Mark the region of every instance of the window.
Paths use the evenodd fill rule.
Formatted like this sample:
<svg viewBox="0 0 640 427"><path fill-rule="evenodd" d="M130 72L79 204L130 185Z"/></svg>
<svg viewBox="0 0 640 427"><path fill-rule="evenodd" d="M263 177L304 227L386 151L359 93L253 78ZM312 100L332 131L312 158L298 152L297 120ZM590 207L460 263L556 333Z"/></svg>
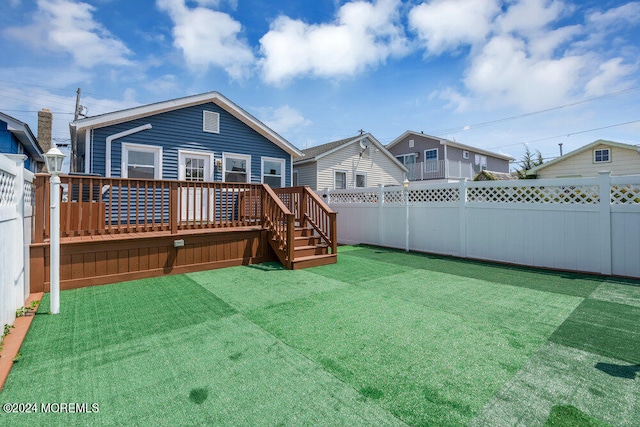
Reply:
<svg viewBox="0 0 640 427"><path fill-rule="evenodd" d="M463 159L469 159L470 155L469 157L469 151L463 150L462 157L463 155Z"/></svg>
<svg viewBox="0 0 640 427"><path fill-rule="evenodd" d="M610 151L607 147L607 149L598 149L594 150L594 163L599 163L610 162Z"/></svg>
<svg viewBox="0 0 640 427"><path fill-rule="evenodd" d="M355 188L366 188L366 174L361 172L356 172L355 175Z"/></svg>
<svg viewBox="0 0 640 427"><path fill-rule="evenodd" d="M416 162L416 153L410 153L412 154L407 154L396 156L396 159L405 166L415 164Z"/></svg>
<svg viewBox="0 0 640 427"><path fill-rule="evenodd" d="M162 174L161 166L162 164L162 147L146 145L122 143L122 166L121 173L123 178L158 179L162 179Z"/></svg>
<svg viewBox="0 0 640 427"><path fill-rule="evenodd" d="M223 159L224 181L227 182L251 182L251 178L250 167L251 157L247 155L223 153Z"/></svg>
<svg viewBox="0 0 640 427"><path fill-rule="evenodd" d="M346 189L347 177L347 172L345 171L335 171L334 174L334 189Z"/></svg>
<svg viewBox="0 0 640 427"><path fill-rule="evenodd" d="M425 162L432 161L437 161L438 159L438 149L427 149L429 150L425 150L425 156L424 158Z"/></svg>
<svg viewBox="0 0 640 427"><path fill-rule="evenodd" d="M220 130L220 120L219 122L220 117L219 113L205 110L203 110L203 132L214 133L218 134Z"/></svg>
<svg viewBox="0 0 640 427"><path fill-rule="evenodd" d="M476 154L475 157L475 170L476 172L480 172L487 169L487 157L482 155Z"/></svg>
<svg viewBox="0 0 640 427"><path fill-rule="evenodd" d="M273 188L279 188L285 186L285 159L270 158L264 157L262 159L262 182L268 185Z"/></svg>

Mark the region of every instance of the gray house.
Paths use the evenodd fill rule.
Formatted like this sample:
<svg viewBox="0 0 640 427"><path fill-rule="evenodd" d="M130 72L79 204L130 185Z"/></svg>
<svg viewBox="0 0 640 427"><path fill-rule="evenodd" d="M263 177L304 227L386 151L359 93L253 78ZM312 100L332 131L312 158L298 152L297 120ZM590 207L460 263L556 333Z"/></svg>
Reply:
<svg viewBox="0 0 640 427"><path fill-rule="evenodd" d="M466 178L473 179L475 175L484 170L504 173L508 173L510 162L516 160L511 157L466 145L453 141L425 134L421 132L407 131L385 147L408 169L407 177L410 181L423 180L441 180L446 181L450 179Z"/></svg>
<svg viewBox="0 0 640 427"><path fill-rule="evenodd" d="M369 133L360 135L320 145L303 150L304 156L294 160L294 185L303 185L308 186L315 190L332 189L363 188L374 187L380 184L387 185L399 185L403 182L406 169L378 140Z"/></svg>

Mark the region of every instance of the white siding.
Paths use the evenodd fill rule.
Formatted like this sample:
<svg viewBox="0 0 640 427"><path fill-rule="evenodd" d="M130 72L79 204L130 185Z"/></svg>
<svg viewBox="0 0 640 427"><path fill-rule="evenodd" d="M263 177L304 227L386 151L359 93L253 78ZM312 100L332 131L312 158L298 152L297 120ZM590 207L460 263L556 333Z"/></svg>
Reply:
<svg viewBox="0 0 640 427"><path fill-rule="evenodd" d="M312 162L307 164L297 165L294 164L294 169L298 174L298 186L308 186L312 189L317 189L316 162Z"/></svg>
<svg viewBox="0 0 640 427"><path fill-rule="evenodd" d="M375 187L379 184L390 185L400 185L404 179L404 171L393 161L381 151L376 151L375 145L371 144L368 149L364 151L362 157L358 154L362 151L358 143L353 143L345 146L340 149L321 158L317 161L318 177L318 184L316 190L321 190L326 188L333 189L334 183L334 170L341 170L347 171L347 184L348 188L353 188L354 184L355 172L367 173L367 187Z"/></svg>
<svg viewBox="0 0 640 427"><path fill-rule="evenodd" d="M598 145L592 149L578 154L544 168L539 171L537 177L541 179L567 177L594 177L598 176L598 171L602 171L607 170L611 171L613 176L640 174L640 154L636 150L613 147L606 145ZM593 163L593 149L610 148L611 162Z"/></svg>

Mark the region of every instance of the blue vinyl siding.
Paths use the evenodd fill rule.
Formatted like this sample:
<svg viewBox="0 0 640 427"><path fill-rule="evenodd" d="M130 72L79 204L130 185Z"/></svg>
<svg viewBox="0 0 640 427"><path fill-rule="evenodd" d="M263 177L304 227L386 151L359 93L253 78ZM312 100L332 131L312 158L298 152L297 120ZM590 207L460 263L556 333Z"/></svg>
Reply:
<svg viewBox="0 0 640 427"><path fill-rule="evenodd" d="M0 153L11 154L26 154L28 158L24 161L23 168L30 170L31 168L31 159L29 155L24 152L24 149L21 144L13 134L8 130L7 123L1 120L0 121Z"/></svg>
<svg viewBox="0 0 640 427"><path fill-rule="evenodd" d="M162 179L178 179L178 149L214 152L214 180L222 181L222 172L215 164L218 159L222 159L222 152L251 155L251 183L261 183L261 157L271 157L285 159L286 186L290 186L291 164L291 156L286 152L259 134L223 109L212 102L180 109L93 130L92 137L92 172L105 176L105 143L108 136L147 124L151 124L152 128L113 141L111 148L111 176L121 177L121 164L122 142L161 146L163 151L162 172ZM218 112L220 116L220 134L203 132L203 110Z"/></svg>

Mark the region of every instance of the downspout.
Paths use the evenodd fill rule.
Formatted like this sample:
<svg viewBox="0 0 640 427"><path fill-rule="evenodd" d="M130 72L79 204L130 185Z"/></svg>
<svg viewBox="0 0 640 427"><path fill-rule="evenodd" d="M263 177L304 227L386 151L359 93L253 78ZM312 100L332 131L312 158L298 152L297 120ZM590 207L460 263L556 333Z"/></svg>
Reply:
<svg viewBox="0 0 640 427"><path fill-rule="evenodd" d="M106 155L105 164L105 177L111 177L111 144L113 140L117 139L152 128L151 124L146 124L141 126L124 131L109 136L106 138L105 157Z"/></svg>

